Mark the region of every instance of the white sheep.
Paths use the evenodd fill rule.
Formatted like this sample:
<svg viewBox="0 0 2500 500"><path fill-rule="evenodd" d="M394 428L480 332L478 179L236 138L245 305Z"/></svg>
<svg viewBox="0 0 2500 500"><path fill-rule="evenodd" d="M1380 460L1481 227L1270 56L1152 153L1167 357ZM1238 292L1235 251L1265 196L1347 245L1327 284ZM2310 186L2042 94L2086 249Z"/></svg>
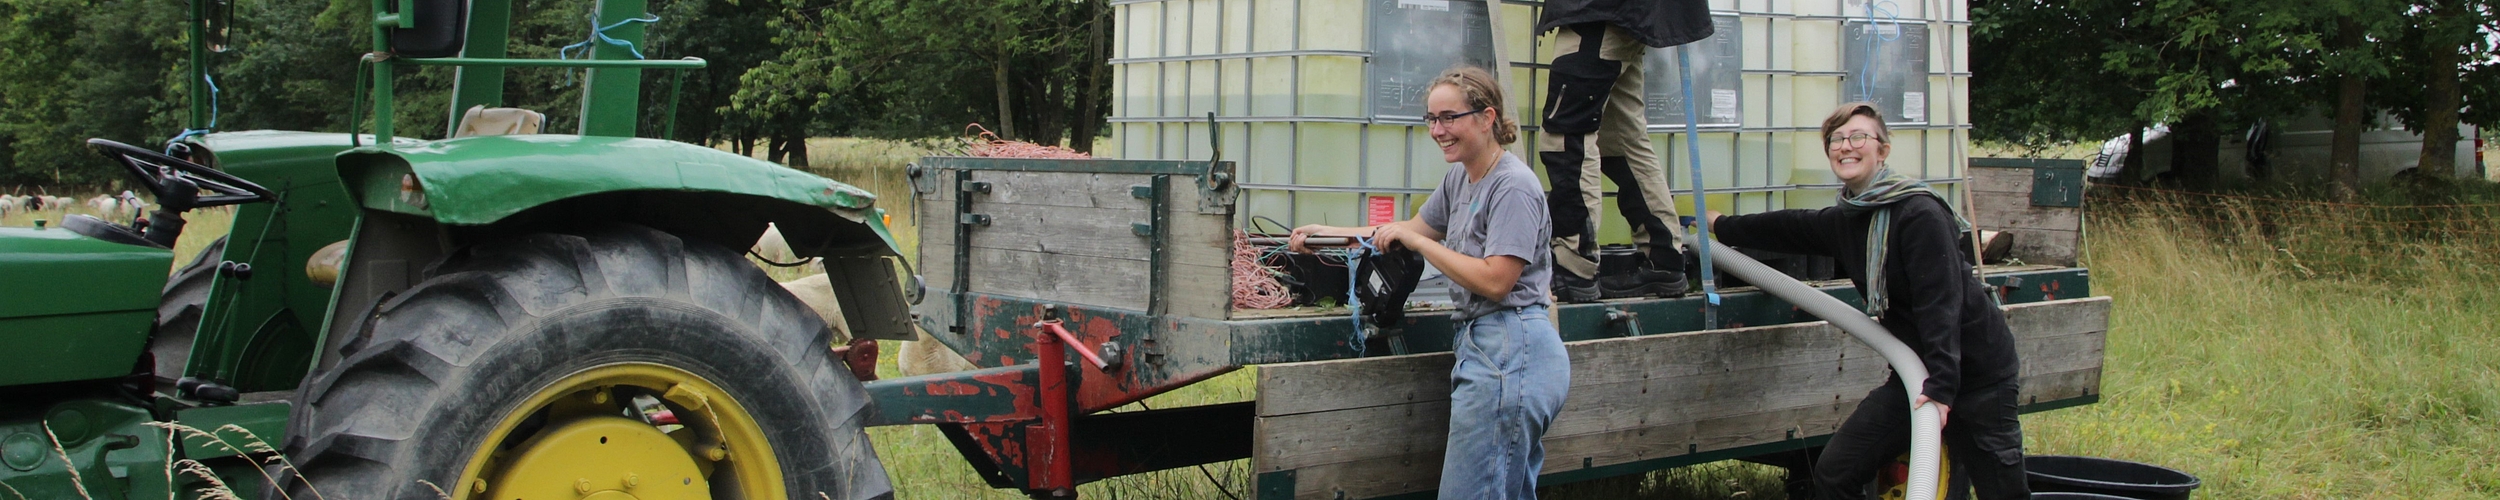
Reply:
<svg viewBox="0 0 2500 500"><path fill-rule="evenodd" d="M152 205L140 197L130 190L125 190L115 196L120 202L121 209L127 214L134 216L140 214L144 214Z"/></svg>
<svg viewBox="0 0 2500 500"><path fill-rule="evenodd" d="M781 264L790 264L800 261L776 225L768 223L768 226L750 250L752 254L770 262Z"/></svg>

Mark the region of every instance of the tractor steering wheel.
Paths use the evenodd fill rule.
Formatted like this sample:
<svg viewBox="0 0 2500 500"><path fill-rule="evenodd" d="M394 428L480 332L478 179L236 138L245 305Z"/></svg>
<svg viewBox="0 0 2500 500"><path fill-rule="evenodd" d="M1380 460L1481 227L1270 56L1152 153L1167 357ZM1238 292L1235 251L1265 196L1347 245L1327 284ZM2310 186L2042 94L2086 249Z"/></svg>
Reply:
<svg viewBox="0 0 2500 500"><path fill-rule="evenodd" d="M154 151L100 138L88 139L88 144L102 154L119 162L148 190L156 196L158 203L168 211L177 213L191 209L250 203L274 199L276 194L264 187L224 172L195 163L171 157ZM207 196L199 196L202 189L214 192Z"/></svg>

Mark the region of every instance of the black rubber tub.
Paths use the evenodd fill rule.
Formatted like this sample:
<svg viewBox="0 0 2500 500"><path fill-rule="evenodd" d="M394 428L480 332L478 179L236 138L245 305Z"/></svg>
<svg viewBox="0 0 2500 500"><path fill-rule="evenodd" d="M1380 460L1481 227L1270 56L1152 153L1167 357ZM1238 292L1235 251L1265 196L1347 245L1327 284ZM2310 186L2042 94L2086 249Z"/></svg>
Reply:
<svg viewBox="0 0 2500 500"><path fill-rule="evenodd" d="M2036 493L2061 492L2087 493L2143 500L2183 500L2189 498L2192 491L2202 484L2195 476L2177 470L2159 466L2104 458L2065 456L2032 456L2025 459L2029 486Z"/></svg>

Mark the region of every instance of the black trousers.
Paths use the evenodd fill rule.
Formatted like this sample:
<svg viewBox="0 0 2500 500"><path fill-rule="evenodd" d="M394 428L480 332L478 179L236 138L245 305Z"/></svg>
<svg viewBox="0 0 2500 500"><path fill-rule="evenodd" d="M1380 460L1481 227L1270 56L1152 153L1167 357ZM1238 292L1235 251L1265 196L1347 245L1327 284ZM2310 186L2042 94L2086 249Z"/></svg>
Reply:
<svg viewBox="0 0 2500 500"><path fill-rule="evenodd" d="M1947 498L1966 498L1961 492L1975 490L1977 499L2030 499L2024 466L2018 404L2019 381L2011 379L1986 386L1964 389L1951 409L1942 437L1953 467ZM1866 488L1884 465L1893 462L1910 449L1908 396L1897 375L1870 393L1838 429L1813 465L1813 479L1818 498L1829 500L1852 500L1866 497Z"/></svg>

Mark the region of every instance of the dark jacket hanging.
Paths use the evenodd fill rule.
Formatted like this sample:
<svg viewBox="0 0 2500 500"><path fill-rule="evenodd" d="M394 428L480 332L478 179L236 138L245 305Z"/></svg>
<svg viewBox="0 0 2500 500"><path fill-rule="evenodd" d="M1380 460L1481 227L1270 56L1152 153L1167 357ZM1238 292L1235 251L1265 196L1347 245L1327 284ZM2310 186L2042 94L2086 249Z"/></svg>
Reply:
<svg viewBox="0 0 2500 500"><path fill-rule="evenodd" d="M1547 0L1537 30L1542 33L1573 24L1596 22L1611 24L1624 28L1646 46L1660 48L1685 44L1709 37L1715 32L1706 0Z"/></svg>

